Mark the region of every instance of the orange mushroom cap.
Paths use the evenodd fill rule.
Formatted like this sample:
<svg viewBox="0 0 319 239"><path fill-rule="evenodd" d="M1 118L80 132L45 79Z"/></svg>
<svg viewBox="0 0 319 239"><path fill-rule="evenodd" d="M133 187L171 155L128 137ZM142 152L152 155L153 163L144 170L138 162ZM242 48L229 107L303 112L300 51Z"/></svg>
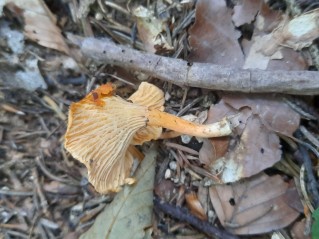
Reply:
<svg viewBox="0 0 319 239"><path fill-rule="evenodd" d="M146 117L146 112L148 108L155 108L163 110L164 99L162 91L156 87L146 83L142 83L139 89L129 99L132 103L114 95L112 86L109 84L101 86L87 95L84 99L70 106L67 131L65 135L65 147L71 154L75 158L87 166L88 172L89 180L98 192L102 193L115 192L119 191L121 186L135 181L129 177L131 168L133 161L133 157L128 149L130 145L135 145L143 143L159 137L162 131L162 127L152 126L146 126L148 120Z"/></svg>

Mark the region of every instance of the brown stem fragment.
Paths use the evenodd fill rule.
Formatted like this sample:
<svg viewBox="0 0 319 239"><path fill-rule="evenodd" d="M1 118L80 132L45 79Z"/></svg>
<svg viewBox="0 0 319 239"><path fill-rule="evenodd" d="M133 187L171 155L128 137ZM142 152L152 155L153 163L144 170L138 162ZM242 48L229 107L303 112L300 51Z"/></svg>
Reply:
<svg viewBox="0 0 319 239"><path fill-rule="evenodd" d="M118 45L107 39L100 40L93 38L85 38L81 44L81 50L85 56L92 58L97 61L123 67L128 69L137 70L159 79L183 86L188 86L227 91L252 92L256 93L267 92L273 92L303 95L312 95L319 94L319 72L311 71L267 71L252 69L239 69L206 63L190 63L183 60L160 56L135 50L126 46Z"/></svg>

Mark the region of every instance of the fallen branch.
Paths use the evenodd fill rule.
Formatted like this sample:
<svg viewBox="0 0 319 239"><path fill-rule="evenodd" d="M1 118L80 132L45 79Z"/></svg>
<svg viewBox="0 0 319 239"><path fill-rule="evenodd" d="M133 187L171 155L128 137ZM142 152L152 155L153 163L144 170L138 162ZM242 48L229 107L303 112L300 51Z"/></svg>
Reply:
<svg viewBox="0 0 319 239"><path fill-rule="evenodd" d="M133 70L138 70L151 76L166 81L182 86L188 86L227 91L254 92L254 93L269 92L273 92L304 95L312 95L319 94L319 72L315 71L267 71L252 69L239 69L206 63L191 63L183 60L160 56L135 50L126 46L118 45L107 39L100 40L92 38L87 38L82 41L81 49L84 55L100 62L111 64Z"/></svg>

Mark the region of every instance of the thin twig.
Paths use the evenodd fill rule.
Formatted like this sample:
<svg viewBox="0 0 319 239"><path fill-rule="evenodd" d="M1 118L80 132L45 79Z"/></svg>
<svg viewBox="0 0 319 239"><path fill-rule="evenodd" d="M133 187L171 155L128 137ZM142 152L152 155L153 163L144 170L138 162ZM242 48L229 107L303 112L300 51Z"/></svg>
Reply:
<svg viewBox="0 0 319 239"><path fill-rule="evenodd" d="M305 168L307 175L309 190L311 193L313 197L313 203L315 208L317 208L319 205L319 192L317 186L317 182L315 177L313 173L312 163L308 152L305 146L299 142L299 145L300 157ZM297 131L296 133L297 137L300 137L301 135L300 131Z"/></svg>
<svg viewBox="0 0 319 239"><path fill-rule="evenodd" d="M303 126L300 126L300 130L305 137L316 147L319 149L319 140L310 132Z"/></svg>
<svg viewBox="0 0 319 239"><path fill-rule="evenodd" d="M198 151L192 149L188 147L178 144L170 142L166 142L165 145L168 147L174 148L188 153L191 154L195 155L199 155Z"/></svg>
<svg viewBox="0 0 319 239"><path fill-rule="evenodd" d="M48 170L41 160L40 157L36 157L36 163L44 174L53 180L58 181L63 183L72 185L76 186L80 186L80 183L73 180L72 181L70 180L65 179L58 177L54 175L50 172Z"/></svg>
<svg viewBox="0 0 319 239"><path fill-rule="evenodd" d="M307 206L311 212L315 212L313 211L315 210L311 203L311 201L308 195L305 179L305 169L304 165L302 165L300 171L299 181L300 189L302 195L304 199L304 203L305 203L304 207Z"/></svg>
<svg viewBox="0 0 319 239"><path fill-rule="evenodd" d="M0 189L0 195L15 196L21 196L23 197L28 196L32 196L33 194L33 192L28 192L18 191L6 190Z"/></svg>
<svg viewBox="0 0 319 239"><path fill-rule="evenodd" d="M174 218L187 223L196 228L200 231L206 234L210 237L215 237L225 239L238 239L238 237L220 229L214 226L208 222L207 221L203 221L192 215L185 209L175 206L165 202L161 202L159 198L155 196L154 201L154 206L166 214L170 215Z"/></svg>
<svg viewBox="0 0 319 239"><path fill-rule="evenodd" d="M32 170L32 174L35 187L35 188L40 200L40 205L42 209L44 214L47 214L48 210L48 201L47 201L42 189L42 188L39 181L39 176L36 168L33 168Z"/></svg>
<svg viewBox="0 0 319 239"><path fill-rule="evenodd" d="M181 116L189 110L195 105L200 102L200 101L204 99L205 96L200 96L202 97L199 97L194 100L189 104L187 105L176 114L177 116Z"/></svg>
<svg viewBox="0 0 319 239"><path fill-rule="evenodd" d="M257 93L266 92L275 92L304 95L313 95L319 93L319 72L313 71L266 71L254 69L239 69L206 63L190 63L183 60L160 56L135 50L126 46L118 45L107 39L100 40L93 38L87 38L82 41L81 48L83 54L97 61L123 67L127 69L138 70L150 75L150 76L182 86L188 86L227 91L253 92Z"/></svg>

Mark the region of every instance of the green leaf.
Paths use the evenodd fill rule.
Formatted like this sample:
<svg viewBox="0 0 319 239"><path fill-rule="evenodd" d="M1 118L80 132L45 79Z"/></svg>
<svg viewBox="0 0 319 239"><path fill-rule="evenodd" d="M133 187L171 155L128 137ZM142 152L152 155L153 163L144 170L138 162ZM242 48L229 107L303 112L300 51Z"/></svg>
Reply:
<svg viewBox="0 0 319 239"><path fill-rule="evenodd" d="M311 233L312 231L312 238L315 239L319 239L319 208L318 208L313 212L312 216L313 220L312 227Z"/></svg>
<svg viewBox="0 0 319 239"><path fill-rule="evenodd" d="M137 183L132 186L124 186L122 190L117 194L112 202L108 204L98 217L92 227L79 238L83 239L94 239L99 238L115 239L119 238L132 239L141 239L146 235L144 230L152 225L153 193L155 170L155 159L157 152L154 146L146 153L145 157L136 173L136 177Z"/></svg>

